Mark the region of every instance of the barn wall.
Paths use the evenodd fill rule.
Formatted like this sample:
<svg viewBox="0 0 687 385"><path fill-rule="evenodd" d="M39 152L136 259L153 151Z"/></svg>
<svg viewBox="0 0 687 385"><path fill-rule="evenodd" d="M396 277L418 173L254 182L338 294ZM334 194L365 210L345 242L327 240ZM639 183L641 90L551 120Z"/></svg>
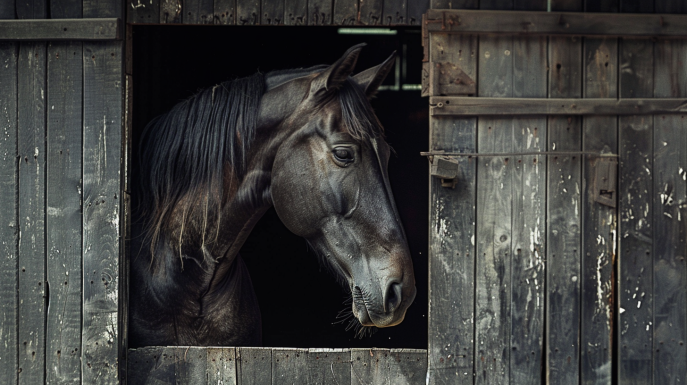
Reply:
<svg viewBox="0 0 687 385"><path fill-rule="evenodd" d="M425 91L431 98L430 151L477 153L473 156L455 156L461 169L455 189L442 187L442 180L433 177L430 186L430 254L429 383L595 383L677 384L687 378L685 338L687 331L687 272L684 259L687 253L685 217L687 154L684 110L677 108L640 115L618 109L603 113L593 110L603 103L585 103L586 98L675 98L676 105L684 102L687 73L680 60L687 52L684 30L680 39L638 37L524 36L520 33L448 33L461 24L444 25L438 12L428 21L431 31L426 37ZM683 1L566 1L550 1L552 11L687 13L687 7ZM548 2L432 0L432 9L546 10ZM605 159L594 154L617 155L618 178L611 206L598 202L594 180ZM537 112L536 98L560 98L588 111L573 114ZM438 112L462 101L440 95L474 97L475 112ZM530 102L509 106L479 102L479 98L535 98ZM485 13L464 24L506 26ZM600 25L620 25L610 17Z"/></svg>

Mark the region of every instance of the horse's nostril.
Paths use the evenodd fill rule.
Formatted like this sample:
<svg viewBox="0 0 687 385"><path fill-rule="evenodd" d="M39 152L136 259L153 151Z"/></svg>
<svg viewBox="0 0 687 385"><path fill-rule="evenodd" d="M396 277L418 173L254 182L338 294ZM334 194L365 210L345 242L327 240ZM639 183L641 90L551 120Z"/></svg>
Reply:
<svg viewBox="0 0 687 385"><path fill-rule="evenodd" d="M401 302L402 296L402 283L395 281L391 281L388 285L385 296L385 311L388 313L394 312Z"/></svg>

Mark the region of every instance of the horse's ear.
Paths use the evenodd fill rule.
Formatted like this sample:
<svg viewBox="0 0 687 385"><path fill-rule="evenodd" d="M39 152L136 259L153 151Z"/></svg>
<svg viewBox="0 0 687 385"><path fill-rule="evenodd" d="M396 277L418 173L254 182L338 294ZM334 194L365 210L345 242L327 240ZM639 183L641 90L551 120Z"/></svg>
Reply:
<svg viewBox="0 0 687 385"><path fill-rule="evenodd" d="M367 44L361 43L350 48L345 52L343 56L313 79L311 83L311 94L320 94L340 88L353 71L357 61L361 49Z"/></svg>
<svg viewBox="0 0 687 385"><path fill-rule="evenodd" d="M360 85L364 87L366 96L371 99L376 94L377 90L394 66L396 58L396 52L394 51L389 58L388 58L381 64L361 72L352 77Z"/></svg>

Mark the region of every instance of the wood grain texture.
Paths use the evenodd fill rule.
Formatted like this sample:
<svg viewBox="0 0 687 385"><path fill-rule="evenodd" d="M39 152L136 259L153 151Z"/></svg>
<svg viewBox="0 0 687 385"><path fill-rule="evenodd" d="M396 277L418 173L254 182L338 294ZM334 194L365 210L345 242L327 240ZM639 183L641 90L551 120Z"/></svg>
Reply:
<svg viewBox="0 0 687 385"><path fill-rule="evenodd" d="M581 160L579 156L554 156L549 158L547 173L546 242L547 248L546 261L547 265L546 280L546 337L545 380L550 383L565 384L579 384L580 318L581 246L581 218L580 214L582 182L581 173ZM582 97L582 45L579 38L557 38L551 37L549 41L549 97ZM556 116L548 118L548 151L580 151L582 147L582 125L580 117L568 116Z"/></svg>
<svg viewBox="0 0 687 385"><path fill-rule="evenodd" d="M160 0L160 14L159 23L167 23L174 24L182 22L182 0ZM215 0L218 1L222 1L222 6L227 0Z"/></svg>
<svg viewBox="0 0 687 385"><path fill-rule="evenodd" d="M16 18L21 19L42 19L47 18L48 6L48 0L19 0L15 2Z"/></svg>
<svg viewBox="0 0 687 385"><path fill-rule="evenodd" d="M308 13L307 0L285 0L285 7L284 16L286 25L308 25Z"/></svg>
<svg viewBox="0 0 687 385"><path fill-rule="evenodd" d="M216 348L207 348L207 373L208 377L207 382L208 384L229 385L237 385L236 366L236 353L235 348L228 347L222 348L218 347Z"/></svg>
<svg viewBox="0 0 687 385"><path fill-rule="evenodd" d="M83 86L82 65L82 43L78 42L52 43L48 46L47 109L47 215L46 227L47 245L47 280L50 290L50 303L47 314L46 349L46 381L53 383L78 383L81 379L81 350L82 276L82 168L82 90Z"/></svg>
<svg viewBox="0 0 687 385"><path fill-rule="evenodd" d="M260 24L260 0L237 0L236 14L237 20L237 25L256 25Z"/></svg>
<svg viewBox="0 0 687 385"><path fill-rule="evenodd" d="M236 0L214 0L214 24L225 25L235 25L236 16Z"/></svg>
<svg viewBox="0 0 687 385"><path fill-rule="evenodd" d="M384 0L360 0L359 5L359 12L357 21L359 24L372 26L373 25L382 25L383 8Z"/></svg>
<svg viewBox="0 0 687 385"><path fill-rule="evenodd" d="M12 19L16 18L16 15L15 2L11 1L7 1L3 2L0 2L0 19Z"/></svg>
<svg viewBox="0 0 687 385"><path fill-rule="evenodd" d="M67 19L53 20L49 19L29 20L0 20L0 41L5 40L15 41L19 40L38 41L81 40L113 40L121 38L117 19L109 18L103 19Z"/></svg>
<svg viewBox="0 0 687 385"><path fill-rule="evenodd" d="M263 0L262 3L261 25L280 25L284 24L284 0L275 1L269 0Z"/></svg>
<svg viewBox="0 0 687 385"><path fill-rule="evenodd" d="M366 349L351 349L351 384L370 385L380 385L390 383L389 362L392 360L389 349L365 348Z"/></svg>
<svg viewBox="0 0 687 385"><path fill-rule="evenodd" d="M18 308L19 326L19 384L38 384L44 382L45 346L46 279L45 274L45 173L46 149L45 112L46 80L46 43L22 43L20 46L18 68L18 146L19 166L19 253L18 257L19 271L19 304Z"/></svg>
<svg viewBox="0 0 687 385"><path fill-rule="evenodd" d="M459 161L461 174L455 189L441 187L441 180L434 178L430 179L429 282L429 296L430 304L428 317L428 356L429 384L452 384L465 381L472 382L475 356L474 350L475 248L476 159L461 157ZM430 149L451 152L477 152L477 118L465 118L437 117L430 119ZM431 62L453 62L476 80L477 71L477 55L478 43L476 37L442 34L431 34ZM449 295L446 290L447 286L452 288Z"/></svg>
<svg viewBox="0 0 687 385"><path fill-rule="evenodd" d="M83 13L82 10L82 0L50 0L50 14L51 18L57 19L72 18L81 18Z"/></svg>
<svg viewBox="0 0 687 385"><path fill-rule="evenodd" d="M18 57L19 43L0 43L0 87L3 91L3 96L0 100L0 123L2 139L0 143L0 215L5 223L0 224L0 294L0 325L0 354L0 383L17 384L18 368L18 264L18 180L17 117Z"/></svg>
<svg viewBox="0 0 687 385"><path fill-rule="evenodd" d="M614 289L613 276L615 268L617 247L617 212L616 208L600 204L594 200L594 180L598 159L586 158L584 165L583 175L585 182L583 201L583 220L582 295L581 328L581 369L580 374L582 383L611 383L612 371L612 339L614 314L613 295ZM617 97L618 69L618 44L616 38L597 39L587 38L584 45L585 73L584 96L588 98L602 97ZM617 116L590 116L583 119L583 150L596 152L617 154L618 149ZM617 191L611 198L617 201Z"/></svg>
<svg viewBox="0 0 687 385"><path fill-rule="evenodd" d="M83 18L117 18L124 19L125 15L123 14L124 8L123 0L83 0Z"/></svg>
<svg viewBox="0 0 687 385"><path fill-rule="evenodd" d="M162 0L127 0L127 23L160 23L160 4Z"/></svg>
<svg viewBox="0 0 687 385"><path fill-rule="evenodd" d="M617 298L619 305L618 324L616 328L618 367L618 382L625 384L652 384L652 334L645 328L653 323L653 267L652 246L653 232L652 219L653 187L652 178L653 158L653 116L624 116L619 118L619 220L620 241L618 258ZM648 39L622 39L620 49L620 97L653 97L653 75L654 71L653 42Z"/></svg>
<svg viewBox="0 0 687 385"><path fill-rule="evenodd" d="M158 385L175 383L175 366L176 356L174 347L146 347L142 348L129 350L127 362L129 375L127 379L129 385Z"/></svg>
<svg viewBox="0 0 687 385"><path fill-rule="evenodd" d="M407 25L420 25L422 19L422 15L427 12L430 6L430 0L416 0L412 1L408 1L407 6Z"/></svg>
<svg viewBox="0 0 687 385"><path fill-rule="evenodd" d="M201 347L190 347L178 347L174 349L175 353L175 380L177 385L198 384L203 384L207 383L207 348Z"/></svg>
<svg viewBox="0 0 687 385"><path fill-rule="evenodd" d="M358 2L351 1L345 0L334 0L333 13L333 18L332 23L338 25L353 25L356 23L358 6Z"/></svg>
<svg viewBox="0 0 687 385"><path fill-rule="evenodd" d="M685 115L662 116L654 117L653 163L653 263L654 321L649 330L653 330L653 371L655 384L679 384L687 377L687 347L684 343L687 336L687 315L685 310L687 305L685 259L687 230L683 218L686 214L683 202L687 201L686 183L687 155L684 144L687 140L685 133ZM660 40L655 43L655 70L654 97L672 97L687 95L687 71L681 59L687 50L687 43L683 41L672 41Z"/></svg>
<svg viewBox="0 0 687 385"><path fill-rule="evenodd" d="M388 360L389 370L389 384L422 385L426 384L427 362L426 350L411 349L390 349L390 359Z"/></svg>
<svg viewBox="0 0 687 385"><path fill-rule="evenodd" d="M244 385L259 385L272 383L272 351L268 348L254 348L242 347L237 349L237 383Z"/></svg>
<svg viewBox="0 0 687 385"><path fill-rule="evenodd" d="M326 349L312 348L308 350L307 367L308 379L307 383L315 385L351 384L351 354L349 349Z"/></svg>
<svg viewBox="0 0 687 385"><path fill-rule="evenodd" d="M384 0L383 7L382 24L387 25L400 25L407 24L407 0Z"/></svg>
<svg viewBox="0 0 687 385"><path fill-rule="evenodd" d="M332 6L333 5L331 0L308 0L308 25L328 25L332 24L332 15L333 11Z"/></svg>
<svg viewBox="0 0 687 385"><path fill-rule="evenodd" d="M120 252L120 222L122 141L124 81L122 70L122 55L123 47L121 42L105 43L84 43L84 60L83 205L83 300L82 363L83 383L117 383L119 332L118 328Z"/></svg>
<svg viewBox="0 0 687 385"><path fill-rule="evenodd" d="M476 95L477 72L478 38L474 36L437 33L432 33L429 41L431 45L428 89L429 95Z"/></svg>
<svg viewBox="0 0 687 385"><path fill-rule="evenodd" d="M183 14L182 19L184 24L213 24L214 10L214 0L183 0Z"/></svg>
<svg viewBox="0 0 687 385"><path fill-rule="evenodd" d="M308 363L308 349L277 348L272 348L272 385L280 385L303 384L308 383L309 376Z"/></svg>

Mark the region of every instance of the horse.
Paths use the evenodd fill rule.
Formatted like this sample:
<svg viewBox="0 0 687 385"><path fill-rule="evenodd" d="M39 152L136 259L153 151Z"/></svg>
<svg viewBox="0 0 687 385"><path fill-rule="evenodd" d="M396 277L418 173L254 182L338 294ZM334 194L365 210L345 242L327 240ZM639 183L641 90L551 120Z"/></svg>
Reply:
<svg viewBox="0 0 687 385"><path fill-rule="evenodd" d="M369 102L395 63L395 51L384 63L352 75L363 43L349 49L334 64L256 74L219 84L201 91L150 122L142 134L138 155L139 167L135 177L130 266L130 346L261 346L261 315L248 270L238 251L261 216L272 206L288 230L303 238L352 295L351 312L358 327L381 328L399 324L417 294L410 252L389 183L387 169L390 147L385 141L383 129Z"/></svg>

